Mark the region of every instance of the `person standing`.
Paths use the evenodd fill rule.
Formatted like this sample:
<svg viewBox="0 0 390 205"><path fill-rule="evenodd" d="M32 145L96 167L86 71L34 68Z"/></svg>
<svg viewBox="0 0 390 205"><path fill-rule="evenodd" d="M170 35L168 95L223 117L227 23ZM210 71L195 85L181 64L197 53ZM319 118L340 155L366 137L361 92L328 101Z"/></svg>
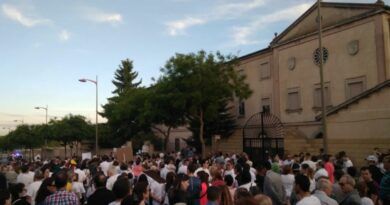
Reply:
<svg viewBox="0 0 390 205"><path fill-rule="evenodd" d="M31 197L31 205L35 205L35 200L39 189L42 184L42 181L44 177L43 173L39 170L35 172L34 177L34 182L30 184L27 188L27 195Z"/></svg>
<svg viewBox="0 0 390 205"><path fill-rule="evenodd" d="M200 204L200 200L201 186L201 180L193 174L195 172L197 167L196 166L194 163L192 163L188 165L188 167L187 171L189 178L189 185L188 190L190 197L190 201L189 199L190 204L188 205L198 205Z"/></svg>
<svg viewBox="0 0 390 205"><path fill-rule="evenodd" d="M281 205L285 204L285 196L286 196L281 177L280 175L271 170L271 163L267 162L265 162L265 168L267 169L266 176L265 175L263 190L265 195L269 196L272 200L273 201L273 205Z"/></svg>
<svg viewBox="0 0 390 205"><path fill-rule="evenodd" d="M310 181L308 177L302 174L300 174L295 177L295 182L294 189L299 199L299 200L296 205L321 205L321 204L320 200L316 197L311 195L309 190L310 186Z"/></svg>
<svg viewBox="0 0 390 205"><path fill-rule="evenodd" d="M106 176L102 173L103 174L98 174L94 179L94 184L96 188L95 192L88 198L87 203L89 205L106 205L110 203L115 200L115 196L114 193L106 188Z"/></svg>
<svg viewBox="0 0 390 205"><path fill-rule="evenodd" d="M339 183L340 186L342 191L345 195L344 199L340 202L340 205L360 205L361 203L361 199L356 189L354 188L356 183L355 182L354 178L349 175L345 174L347 175L343 175L340 180Z"/></svg>
<svg viewBox="0 0 390 205"><path fill-rule="evenodd" d="M382 178L380 185L380 191L379 195L380 199L382 202L382 204L390 204L390 155L388 156L387 156L383 159L384 167L384 168L386 171L383 177Z"/></svg>
<svg viewBox="0 0 390 205"><path fill-rule="evenodd" d="M29 166L27 165L23 165L21 168L21 173L17 176L16 183L23 183L27 188L32 182L33 184L34 178L34 173L30 171L29 170Z"/></svg>
<svg viewBox="0 0 390 205"><path fill-rule="evenodd" d="M319 179L316 185L317 190L315 191L313 195L319 199L321 204L322 205L338 205L337 201L333 199L330 197L332 193L332 184L328 179L322 178L320 179Z"/></svg>
<svg viewBox="0 0 390 205"><path fill-rule="evenodd" d="M64 171L58 171L60 172L56 173L54 179L57 190L54 194L50 195L45 199L44 204L45 205L80 205L77 195L71 192L67 192L66 189L68 178L67 173Z"/></svg>

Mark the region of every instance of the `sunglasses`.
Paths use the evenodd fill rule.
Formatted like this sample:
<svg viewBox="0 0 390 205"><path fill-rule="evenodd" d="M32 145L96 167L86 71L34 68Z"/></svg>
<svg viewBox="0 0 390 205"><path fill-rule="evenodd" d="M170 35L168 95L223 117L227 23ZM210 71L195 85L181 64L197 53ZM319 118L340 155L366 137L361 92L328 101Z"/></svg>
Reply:
<svg viewBox="0 0 390 205"><path fill-rule="evenodd" d="M346 185L345 183L339 183L340 187L342 187Z"/></svg>

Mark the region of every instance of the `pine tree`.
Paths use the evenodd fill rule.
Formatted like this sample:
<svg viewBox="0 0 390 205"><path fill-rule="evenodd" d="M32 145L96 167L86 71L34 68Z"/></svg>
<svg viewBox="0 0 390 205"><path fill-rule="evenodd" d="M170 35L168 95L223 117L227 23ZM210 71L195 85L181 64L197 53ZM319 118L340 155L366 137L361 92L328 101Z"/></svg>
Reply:
<svg viewBox="0 0 390 205"><path fill-rule="evenodd" d="M116 89L111 93L116 94L119 96L126 92L129 89L137 88L141 83L143 81L141 80L135 83L133 82L138 76L138 72L134 71L133 70L133 61L129 60L130 59L126 59L121 61L121 64L115 73L114 80L111 82L115 85Z"/></svg>

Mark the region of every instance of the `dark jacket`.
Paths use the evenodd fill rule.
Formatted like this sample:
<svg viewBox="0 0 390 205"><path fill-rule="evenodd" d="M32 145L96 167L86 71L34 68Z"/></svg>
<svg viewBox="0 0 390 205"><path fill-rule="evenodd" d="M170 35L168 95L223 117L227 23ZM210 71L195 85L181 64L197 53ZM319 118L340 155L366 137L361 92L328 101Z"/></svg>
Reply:
<svg viewBox="0 0 390 205"><path fill-rule="evenodd" d="M340 205L361 205L361 199L357 191L355 190L351 191L353 192L348 193L345 197L340 203Z"/></svg>
<svg viewBox="0 0 390 205"><path fill-rule="evenodd" d="M87 203L89 205L107 205L113 201L115 201L115 196L113 192L105 188L99 188L88 198Z"/></svg>

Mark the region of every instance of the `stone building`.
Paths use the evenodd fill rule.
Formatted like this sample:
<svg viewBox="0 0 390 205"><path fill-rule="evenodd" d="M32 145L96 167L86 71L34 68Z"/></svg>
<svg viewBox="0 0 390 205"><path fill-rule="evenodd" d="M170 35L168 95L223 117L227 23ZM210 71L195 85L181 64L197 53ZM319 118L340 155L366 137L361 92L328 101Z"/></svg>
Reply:
<svg viewBox="0 0 390 205"><path fill-rule="evenodd" d="M375 147L390 149L390 101L389 90L390 68L390 40L389 36L390 18L390 9L381 0L370 4L354 3L336 3L322 2L323 37L325 97L326 105L329 110L329 123L328 133L330 152L335 153L341 150L347 151L353 159L361 162L361 157L367 154ZM242 128L250 117L262 110L263 106L268 107L271 113L281 120L284 130L284 146L287 153L295 153L308 151L316 153L322 146L321 133L321 123L319 119L321 105L320 88L318 36L317 11L317 4L316 3L281 33L274 38L267 48L240 57L238 71L247 76L247 82L254 92L250 98L241 102L237 101L233 102L238 118L239 130L230 138L216 141L213 146L225 151L238 152L243 151L243 137ZM362 96L366 91L370 94Z"/></svg>

